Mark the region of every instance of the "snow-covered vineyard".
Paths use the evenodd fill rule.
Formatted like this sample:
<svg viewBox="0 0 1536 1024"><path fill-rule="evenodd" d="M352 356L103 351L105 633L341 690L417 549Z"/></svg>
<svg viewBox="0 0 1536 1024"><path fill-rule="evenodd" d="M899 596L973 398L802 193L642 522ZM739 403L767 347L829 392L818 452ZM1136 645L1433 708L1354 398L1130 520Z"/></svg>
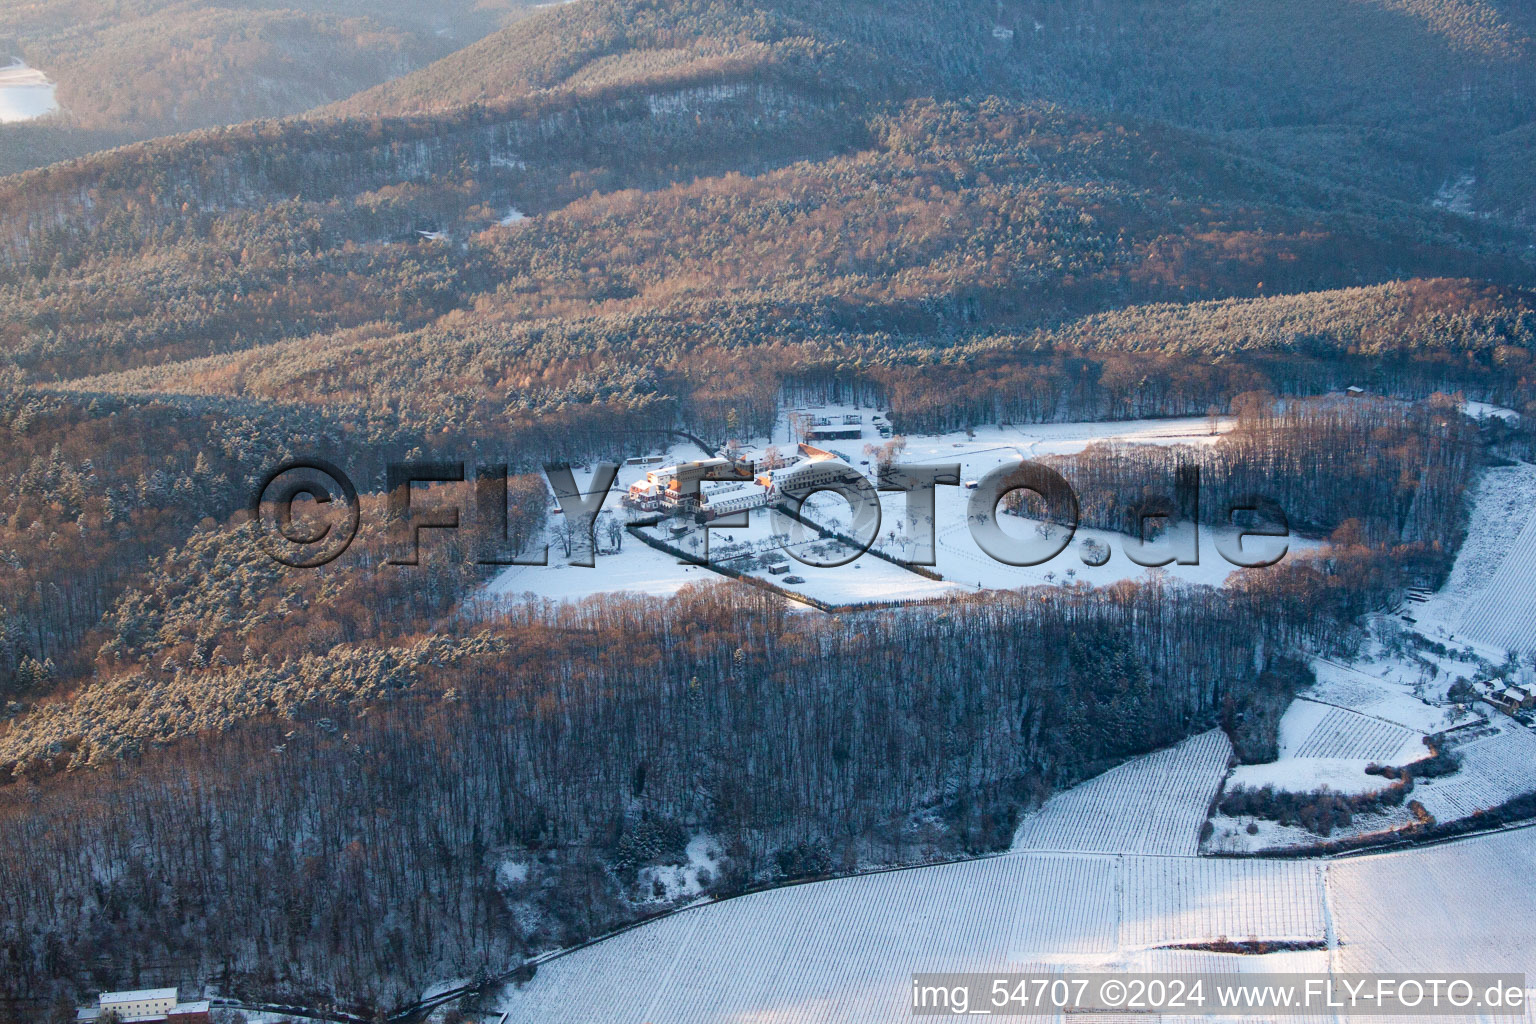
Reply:
<svg viewBox="0 0 1536 1024"><path fill-rule="evenodd" d="M1520 465L1494 469L1486 473L1475 497L1469 531L1450 578L1443 590L1413 614L1420 629L1428 635L1477 645L1490 653L1536 649L1536 537L1536 466Z"/></svg>
<svg viewBox="0 0 1536 1024"><path fill-rule="evenodd" d="M1120 852L1131 850L1149 854L1194 856L1198 851L1199 833L1231 755L1231 746L1224 734L1215 729L1170 748L1130 761L1047 801L1039 811L1023 820L1016 834L1013 848L1094 852Z"/></svg>

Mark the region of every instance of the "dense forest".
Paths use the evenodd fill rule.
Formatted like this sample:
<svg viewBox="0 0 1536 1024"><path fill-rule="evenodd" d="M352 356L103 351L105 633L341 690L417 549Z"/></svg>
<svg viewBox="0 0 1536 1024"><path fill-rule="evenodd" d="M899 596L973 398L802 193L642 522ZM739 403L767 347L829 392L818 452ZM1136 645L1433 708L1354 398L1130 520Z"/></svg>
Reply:
<svg viewBox="0 0 1536 1024"><path fill-rule="evenodd" d="M1464 495L1485 455L1475 425L1444 395L1420 404L1366 398L1276 402L1268 395L1246 394L1234 401L1236 424L1209 446L1092 445L1082 453L1050 460L1077 490L1081 524L1140 535L1145 516L1177 518L1189 511L1176 508L1174 484L1182 470L1198 470L1200 524L1226 526L1242 523L1231 510L1258 505L1252 499L1263 499L1284 518L1260 511L1255 520L1307 537L1324 537L1397 549L1399 561L1435 580L1445 571L1464 534ZM1005 499L1016 514L1030 511L1030 492L1014 491Z"/></svg>
<svg viewBox="0 0 1536 1024"><path fill-rule="evenodd" d="M39 0L0 11L0 41L57 78L65 117L0 128L0 189L0 1009L0 1019L42 1019L95 988L165 983L387 1011L442 977L486 975L661 908L644 869L677 859L679 837L708 830L726 847L710 892L996 849L1023 808L1114 761L1254 711L1269 725L1293 655L1344 643L1354 618L1442 576L1465 531L1466 495L1484 465L1536 455L1536 270L1529 157L1536 88L1528 7L1498 0L1179 2L587 0L522 12L517 4L126 0L89 19L83 0ZM1198 449L1097 446L1054 462L1081 491L1084 523L1134 533L1183 463L1200 466L1207 524L1243 494L1270 494L1316 549L1210 590L1151 581L1099 589L1075 584L836 617L792 615L757 591L723 583L656 600L484 606L485 570L450 543L409 574L388 565L387 462L438 458L510 465L509 532L535 538L550 512L541 467L650 453L669 430L715 442L764 436L790 401L877 405L901 434L1077 420L1233 415L1232 430ZM294 456L332 458L355 474L369 523L346 557L320 570L286 570L262 553L245 510L264 475ZM1463 416L1469 398L1527 413L1516 423Z"/></svg>

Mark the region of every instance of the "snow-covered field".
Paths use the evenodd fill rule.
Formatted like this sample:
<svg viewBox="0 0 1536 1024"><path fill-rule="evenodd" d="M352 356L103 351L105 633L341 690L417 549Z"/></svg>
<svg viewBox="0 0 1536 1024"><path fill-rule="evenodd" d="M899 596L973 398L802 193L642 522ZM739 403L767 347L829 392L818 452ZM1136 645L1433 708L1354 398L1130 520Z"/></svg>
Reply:
<svg viewBox="0 0 1536 1024"><path fill-rule="evenodd" d="M1419 801L1439 824L1461 819L1536 790L1536 734L1515 721L1491 712L1487 720L1469 716L1452 726L1451 713L1396 690L1393 681L1372 678L1357 668L1321 661L1316 663L1320 684L1306 694L1353 704L1347 709L1298 698L1281 721L1280 758L1273 763L1235 767L1225 785L1258 789L1267 785L1286 792L1307 793L1323 788L1350 795L1383 789L1390 780L1364 773L1367 763L1405 767L1431 754L1422 736L1449 728L1443 744L1461 759L1461 767L1449 776L1416 779L1410 799ZM1322 839L1304 829L1246 817L1233 818L1218 814L1211 819L1214 831L1204 848L1211 852L1256 852L1316 846ZM1352 822L1331 832L1328 841L1358 839L1415 826L1418 820L1406 805L1354 816Z"/></svg>
<svg viewBox="0 0 1536 1024"><path fill-rule="evenodd" d="M1097 970L1248 972L1402 970L1536 970L1536 830L1515 831L1406 852L1331 860L1215 859L1160 851L1154 837L1131 828L1118 848L1059 819L1125 815L1138 806L1169 821L1204 803L1225 759L1225 743L1210 733L1123 766L1052 801L1036 820L1038 834L1056 843L1108 847L1101 850L1021 849L993 858L783 888L689 909L543 964L524 988L507 988L498 999L509 1024L880 1024L908 1018L912 972ZM1179 947L1223 941L1313 943L1316 949L1238 955ZM1197 785L1158 785L1170 775L1200 779ZM1038 830L1041 819L1058 819L1058 828Z"/></svg>
<svg viewBox="0 0 1536 1024"><path fill-rule="evenodd" d="M1020 822L1013 843L1013 850L1124 852L1172 855L1194 855L1198 849L1200 829L1229 761L1232 749L1223 731L1213 729L1170 748L1137 758L1052 798Z"/></svg>
<svg viewBox="0 0 1536 1024"><path fill-rule="evenodd" d="M1377 791L1386 787L1391 781L1377 775L1368 775L1364 770L1370 761L1355 759L1322 757L1284 759L1269 763L1236 766L1226 783L1230 788L1259 789L1270 787L1278 791L1295 792L1309 792L1324 788L1340 793L1357 794Z"/></svg>
<svg viewBox="0 0 1536 1024"><path fill-rule="evenodd" d="M579 600L600 594L624 592L659 597L670 596L686 585L718 581L721 577L704 567L683 565L678 559L626 536L618 554L596 556L595 568L573 566L563 561L560 548L552 545L548 566L513 566L498 574L487 588L487 596L494 598L514 598L526 594L554 600Z"/></svg>
<svg viewBox="0 0 1536 1024"><path fill-rule="evenodd" d="M1345 971L1516 971L1536 975L1536 862L1536 830L1524 829L1406 852L1339 859L1328 864L1328 887L1338 934L1337 969Z"/></svg>
<svg viewBox="0 0 1536 1024"><path fill-rule="evenodd" d="M1368 765L1406 767L1431 755L1425 737L1448 731L1448 745L1456 749L1471 728L1505 729L1505 723L1482 724L1485 716L1445 700L1451 682L1477 671L1477 662L1400 647L1392 654L1375 641L1353 664L1315 657L1311 663L1318 682L1290 705L1280 723L1278 760L1270 763L1235 767L1226 782L1227 788L1263 789L1266 785L1283 792L1310 793L1322 789L1352 795L1380 791L1392 782L1382 776L1365 774ZM1437 786L1444 792L1442 822L1465 816L1478 796L1502 796L1495 804L1521 792L1519 779L1536 789L1536 760L1522 773L1503 761L1505 774L1497 782L1478 773L1477 766L1487 762L1492 775L1497 749L1471 755L1468 771L1437 780L1418 780L1412 799L1422 799ZM1247 817L1233 818L1218 814L1212 817L1213 833L1203 848L1210 852L1247 853L1315 846L1322 840L1305 829ZM1406 805L1355 815L1350 825L1336 828L1328 840L1359 839L1416 825L1418 821ZM1403 631L1394 616L1375 616L1371 628L1394 634Z"/></svg>
<svg viewBox="0 0 1536 1024"><path fill-rule="evenodd" d="M1229 940L1318 941L1325 939L1325 920L1319 864L1306 861L1130 856L1123 858L1124 912L1121 930L1121 947L1132 948Z"/></svg>
<svg viewBox="0 0 1536 1024"><path fill-rule="evenodd" d="M1506 649L1536 650L1536 587L1532 583L1536 557L1536 466L1522 464L1486 471L1475 494L1468 533L1445 586L1424 604L1410 610L1421 632L1442 642L1471 643L1487 656L1501 658Z"/></svg>
<svg viewBox="0 0 1536 1024"><path fill-rule="evenodd" d="M1471 596L1462 614L1457 632L1475 643L1498 649L1522 651L1536 650L1536 588L1532 584L1536 570L1536 517L1530 517L1484 588Z"/></svg>
<svg viewBox="0 0 1536 1024"><path fill-rule="evenodd" d="M1227 939L1324 941L1323 878L1317 864L1086 854L1016 853L996 858L784 888L692 909L543 965L529 985L502 995L509 1024L604 1021L614 1024L651 1024L891 1022L909 1017L910 977L914 971L1105 969L1159 947Z"/></svg>
<svg viewBox="0 0 1536 1024"><path fill-rule="evenodd" d="M1401 765L1426 755L1421 736L1404 727L1348 709L1323 705L1324 712L1293 755L1298 758L1345 759L1389 765ZM1299 705L1313 702L1298 701Z"/></svg>
<svg viewBox="0 0 1536 1024"><path fill-rule="evenodd" d="M773 537L791 530L791 523L768 509L752 510L747 528L711 528L706 530L696 527L682 537L669 536L670 519L647 531L701 561L707 556L710 565L743 572L792 593L802 593L833 605L842 605L939 597L962 589L947 581L935 581L868 553L844 565L825 567L794 561L785 550L809 561L834 561L842 546L805 529L781 546ZM766 566L771 560L789 563L789 573L772 575ZM798 576L803 582L787 583L786 576Z"/></svg>
<svg viewBox="0 0 1536 1024"><path fill-rule="evenodd" d="M1462 760L1460 770L1444 778L1419 780L1413 794L1438 821L1449 821L1497 806L1515 797L1536 791L1536 733L1513 722L1495 720L1491 724L1499 729L1496 733L1453 747Z"/></svg>
<svg viewBox="0 0 1536 1024"><path fill-rule="evenodd" d="M32 120L57 110L58 106L55 96L55 87L42 72L28 67L24 62L17 60L8 66L0 67L0 124Z"/></svg>
<svg viewBox="0 0 1536 1024"><path fill-rule="evenodd" d="M1414 692L1425 683L1422 666L1399 658L1383 657L1375 660L1363 659L1351 665L1327 659L1314 659L1312 665L1318 683L1305 695L1315 701L1346 709L1423 734L1440 732L1461 722L1454 708L1428 703ZM1448 678L1469 671L1476 666L1437 658L1434 662ZM1425 687L1439 691L1443 686Z"/></svg>
<svg viewBox="0 0 1536 1024"><path fill-rule="evenodd" d="M1215 442L1210 420L1203 418L991 427L932 437L909 437L900 461L912 464L961 464L961 481L978 480L998 466L1053 455L1073 454L1097 442L1204 445ZM940 486L935 497L936 570L946 578L973 589L998 589L1076 581L1100 585L1141 577L1154 572L1131 561L1125 553L1124 535L1081 527L1066 550L1041 566L1013 567L994 560L975 543L967 523L969 491L963 487ZM1220 586L1236 568L1218 554L1215 541L1224 531L1200 529L1199 565L1169 565L1156 571L1182 582ZM882 493L883 519L888 524L901 524L905 517L905 494ZM1086 565L1081 555L1083 542L1090 539L1110 553L1103 566ZM1027 537L1034 526L1034 521L1005 516L1001 525L1012 535ZM885 550L899 557L909 557L913 548L900 537L894 542L882 542ZM1311 546L1299 540L1292 542L1292 551ZM1223 419L1217 429L1224 429L1230 424Z"/></svg>

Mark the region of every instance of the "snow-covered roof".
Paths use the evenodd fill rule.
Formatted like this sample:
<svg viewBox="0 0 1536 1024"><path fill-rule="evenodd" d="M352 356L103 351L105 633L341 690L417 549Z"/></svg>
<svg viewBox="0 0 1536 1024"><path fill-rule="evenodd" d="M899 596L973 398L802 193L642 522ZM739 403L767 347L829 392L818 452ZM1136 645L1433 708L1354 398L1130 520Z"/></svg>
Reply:
<svg viewBox="0 0 1536 1024"><path fill-rule="evenodd" d="M744 482L716 488L704 488L703 502L706 506L748 497L758 497L767 498L767 489L758 484L750 482Z"/></svg>
<svg viewBox="0 0 1536 1024"><path fill-rule="evenodd" d="M761 486L749 480L741 481L707 481L701 484L701 490L705 496L711 498L738 493L748 489L757 490L764 490Z"/></svg>
<svg viewBox="0 0 1536 1024"><path fill-rule="evenodd" d="M719 457L668 465L649 471L648 476L653 476L657 478L674 478L679 475L680 471L686 469L690 470L701 469L706 470L717 467L728 465L730 460Z"/></svg>
<svg viewBox="0 0 1536 1024"><path fill-rule="evenodd" d="M102 993L99 998L100 1005L105 1006L114 1003L151 1001L168 999L174 1002L178 995L178 988L166 988L162 989L123 991Z"/></svg>
<svg viewBox="0 0 1536 1024"><path fill-rule="evenodd" d="M766 474L775 486L786 480L792 480L802 475L845 468L850 474L857 472L849 463L835 457L814 457L786 466L773 469Z"/></svg>

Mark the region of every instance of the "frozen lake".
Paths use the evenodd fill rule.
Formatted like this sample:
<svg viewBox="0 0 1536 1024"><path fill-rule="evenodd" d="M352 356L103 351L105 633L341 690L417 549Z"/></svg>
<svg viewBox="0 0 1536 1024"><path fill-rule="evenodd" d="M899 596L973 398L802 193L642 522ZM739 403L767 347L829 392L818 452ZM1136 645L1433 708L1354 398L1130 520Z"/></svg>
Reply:
<svg viewBox="0 0 1536 1024"><path fill-rule="evenodd" d="M29 67L22 61L16 60L8 66L0 68L0 123L22 122L35 119L58 109L54 84L40 71Z"/></svg>

